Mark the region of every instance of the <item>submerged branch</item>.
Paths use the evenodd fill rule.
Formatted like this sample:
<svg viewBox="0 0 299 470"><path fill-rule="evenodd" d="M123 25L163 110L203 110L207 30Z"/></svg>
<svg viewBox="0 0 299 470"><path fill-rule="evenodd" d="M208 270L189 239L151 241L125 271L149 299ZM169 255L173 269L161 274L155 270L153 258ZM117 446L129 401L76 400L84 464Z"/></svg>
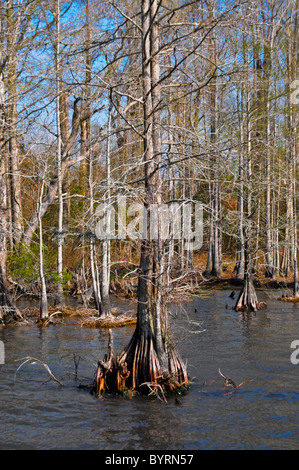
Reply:
<svg viewBox="0 0 299 470"><path fill-rule="evenodd" d="M221 376L224 380L224 387L232 387L234 391L242 386L243 384L248 383L248 381L244 381L237 385L231 378L225 376L220 370L220 368L219 367L218 371Z"/></svg>
<svg viewBox="0 0 299 470"><path fill-rule="evenodd" d="M20 365L16 371L15 374L15 379L18 372L25 364L29 364L33 365L37 364L41 365L46 369L50 376L52 380L56 382L61 386L63 386L63 383L58 380L51 371L48 365L42 361L38 359L28 356L23 359L25 359Z"/></svg>
<svg viewBox="0 0 299 470"><path fill-rule="evenodd" d="M155 395L157 398L163 402L167 403L167 402L162 386L158 383L145 382L140 385L142 386L144 385L148 387L150 391L149 396L151 395ZM161 396L160 397L159 391L161 392Z"/></svg>

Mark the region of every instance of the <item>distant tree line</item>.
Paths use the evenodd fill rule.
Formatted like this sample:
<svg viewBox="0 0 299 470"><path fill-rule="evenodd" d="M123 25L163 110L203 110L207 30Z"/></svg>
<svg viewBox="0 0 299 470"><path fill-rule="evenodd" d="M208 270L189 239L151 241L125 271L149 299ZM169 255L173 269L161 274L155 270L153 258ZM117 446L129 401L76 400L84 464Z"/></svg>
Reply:
<svg viewBox="0 0 299 470"><path fill-rule="evenodd" d="M228 270L245 284L236 308L259 309L253 285L254 275L293 280L293 296L299 296L297 259L298 151L298 0L255 0L251 2L163 0L122 1L76 0L0 0L0 290L2 311L14 315L16 310L9 291L9 279L24 287L36 282L41 295L41 317L48 317L47 289L54 285L61 304L66 283L82 279L84 294L91 292L100 316L109 315L111 310L109 293L111 281L124 275L138 277L138 330L125 356L130 365L136 356L156 362L150 352L155 352L165 370L171 362L174 375L183 380L186 373L177 356L169 357L165 303L173 282L187 273L198 273L205 278L220 277ZM129 202L141 202L148 212L151 205L158 206L157 239L98 239L95 235L97 207L101 204L114 205L121 193ZM175 202L182 205L188 201L199 202L203 205L204 243L198 251L190 250L183 241L170 235L165 241L161 231L161 205Z"/></svg>

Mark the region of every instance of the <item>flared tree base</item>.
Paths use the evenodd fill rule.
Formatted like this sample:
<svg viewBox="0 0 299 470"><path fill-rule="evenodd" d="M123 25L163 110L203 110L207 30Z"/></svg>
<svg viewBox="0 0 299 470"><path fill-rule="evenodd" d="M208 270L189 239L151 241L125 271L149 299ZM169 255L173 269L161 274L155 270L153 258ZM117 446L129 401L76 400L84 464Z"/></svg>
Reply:
<svg viewBox="0 0 299 470"><path fill-rule="evenodd" d="M252 279L246 279L242 290L241 291L236 303L235 308L236 311L245 311L247 310L255 312L259 310L262 306L263 305L259 303L254 285Z"/></svg>
<svg viewBox="0 0 299 470"><path fill-rule="evenodd" d="M119 357L115 357L113 349L113 343L111 329L109 332L108 354L106 354L103 361L99 361L96 376L94 383L93 390L96 395L106 392L115 393L123 393L128 390L132 390L147 394L156 386L166 393L179 391L188 388L189 382L186 368L178 354L174 348L170 348L167 354L167 368L163 368L154 344L154 339L151 333L141 335L137 328L131 340Z"/></svg>

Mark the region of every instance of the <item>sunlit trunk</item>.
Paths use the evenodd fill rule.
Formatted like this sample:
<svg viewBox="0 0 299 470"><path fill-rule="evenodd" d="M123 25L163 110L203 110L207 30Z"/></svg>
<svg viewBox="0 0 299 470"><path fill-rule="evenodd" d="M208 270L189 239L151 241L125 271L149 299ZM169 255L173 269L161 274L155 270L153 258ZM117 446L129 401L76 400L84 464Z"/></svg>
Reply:
<svg viewBox="0 0 299 470"><path fill-rule="evenodd" d="M7 247L8 225L7 189L6 172L5 161L6 139L7 135L6 131L5 110L5 89L3 73L0 70L0 320L5 321L9 321L9 318L14 316L19 313L11 299L7 285L6 264L7 266ZM1 17L0 20L0 36L2 39L2 30ZM2 55L0 50L0 63L2 63Z"/></svg>
<svg viewBox="0 0 299 470"><path fill-rule="evenodd" d="M39 315L41 320L47 319L49 315L48 306L47 292L46 285L44 270L44 266L43 243L43 232L42 219L40 215L39 216L39 263L40 273L41 291L40 308ZM45 176L45 171L43 177L42 184L40 192L39 205L39 213L40 214L41 205L44 188Z"/></svg>
<svg viewBox="0 0 299 470"><path fill-rule="evenodd" d="M131 341L117 359L116 364L111 368L112 362L100 363L95 386L96 393L105 390L104 378L112 375L114 379L113 389L118 390L124 386L139 390L142 386L147 391L146 383L158 383L169 391L188 384L186 368L177 352L169 331L165 301L166 268L165 263L165 253L161 233L161 210L162 198L160 166L161 160L160 107L160 88L159 83L160 73L158 13L159 8L157 0L143 0L141 8L142 28L142 53L143 67L142 71L143 87L144 134L145 194L145 206L147 213L147 235L141 246L140 270L138 288L137 325ZM150 221L150 210L154 205L157 209L155 222L156 234L155 238L151 240ZM120 380L127 369L129 374L125 381Z"/></svg>
<svg viewBox="0 0 299 470"><path fill-rule="evenodd" d="M55 62L56 68L56 85L57 83L56 92L57 93L56 100L56 117L57 139L57 167L58 189L58 223L57 246L58 244L57 253L57 272L59 280L57 285L58 295L58 303L62 305L64 304L63 289L62 279L63 273L63 244L64 240L63 223L63 191L62 164L62 150L61 127L61 79L60 56L60 0L56 0L55 6L56 26Z"/></svg>

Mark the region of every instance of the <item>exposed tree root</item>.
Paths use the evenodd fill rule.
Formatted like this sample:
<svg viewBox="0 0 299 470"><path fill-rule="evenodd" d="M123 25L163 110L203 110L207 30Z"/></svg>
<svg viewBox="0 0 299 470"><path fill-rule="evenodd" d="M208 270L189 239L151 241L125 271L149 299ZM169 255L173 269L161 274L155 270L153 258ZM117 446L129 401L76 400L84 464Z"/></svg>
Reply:
<svg viewBox="0 0 299 470"><path fill-rule="evenodd" d="M149 396L151 395L155 395L158 399L166 403L167 403L167 400L164 392L162 386L158 383L145 383L141 385L144 386L144 385L148 387L150 391Z"/></svg>
<svg viewBox="0 0 299 470"><path fill-rule="evenodd" d="M120 392L124 391L126 387L125 382L129 375L125 362L120 363L119 359L115 357L114 353L113 344L112 330L109 328L109 333L108 352L105 356L103 360L98 362L98 367L93 387L93 391L97 396L105 391L114 392Z"/></svg>
<svg viewBox="0 0 299 470"><path fill-rule="evenodd" d="M241 311L250 310L254 312L258 311L261 307L261 306L258 300L257 296L252 279L248 278L245 282L243 288L240 293L235 306L235 310L237 311Z"/></svg>
<svg viewBox="0 0 299 470"><path fill-rule="evenodd" d="M60 312L62 311L56 311L52 313L46 318L39 318L36 323L39 326L45 327L50 325L51 324L61 323L61 318L57 320L57 317L61 317L64 315Z"/></svg>
<svg viewBox="0 0 299 470"><path fill-rule="evenodd" d="M152 335L140 335L137 328L130 342L119 357L115 357L113 349L112 338L112 333L109 329L109 335L108 354L106 354L103 361L99 361L94 386L94 393L97 395L106 391L120 393L126 390L133 390L143 393L148 394L154 390L162 390L163 394L177 391L188 388L189 382L185 366L174 348L170 349L167 355L168 359L168 368L167 373L163 370L156 351Z"/></svg>
<svg viewBox="0 0 299 470"><path fill-rule="evenodd" d="M22 322L24 322L24 318L23 316L18 309L11 306L1 306L0 309L0 324L7 325L16 324Z"/></svg>

